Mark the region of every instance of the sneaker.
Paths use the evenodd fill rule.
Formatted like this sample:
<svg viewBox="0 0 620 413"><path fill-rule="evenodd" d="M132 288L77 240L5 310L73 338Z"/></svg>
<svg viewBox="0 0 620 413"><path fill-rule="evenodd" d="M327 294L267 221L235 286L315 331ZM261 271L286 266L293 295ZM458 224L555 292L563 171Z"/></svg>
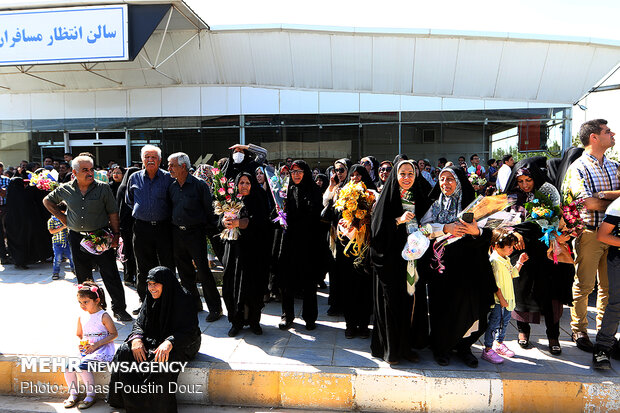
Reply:
<svg viewBox="0 0 620 413"><path fill-rule="evenodd" d="M496 354L509 358L513 357L516 354L506 346L503 342L499 343L495 342L493 348Z"/></svg>
<svg viewBox="0 0 620 413"><path fill-rule="evenodd" d="M499 355L492 349L486 349L484 350L483 350L481 358L493 364L500 364L504 362L503 358Z"/></svg>
<svg viewBox="0 0 620 413"><path fill-rule="evenodd" d="M607 370L611 369L610 357L609 356L609 351L597 346L594 350L593 355L593 368L600 370Z"/></svg>

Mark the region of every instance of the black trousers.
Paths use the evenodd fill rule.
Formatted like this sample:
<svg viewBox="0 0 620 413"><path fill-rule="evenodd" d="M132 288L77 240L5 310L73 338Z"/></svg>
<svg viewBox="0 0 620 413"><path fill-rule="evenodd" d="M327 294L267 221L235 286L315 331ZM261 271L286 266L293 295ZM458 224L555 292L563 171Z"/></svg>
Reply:
<svg viewBox="0 0 620 413"><path fill-rule="evenodd" d="M172 235L171 224L168 222L159 222L154 225L150 223L136 219L133 228L133 246L138 270L136 288L141 301L144 301L146 293L146 278L150 269L160 265L170 268L174 273L175 269L172 241Z"/></svg>
<svg viewBox="0 0 620 413"><path fill-rule="evenodd" d="M116 262L116 249L110 249L99 255L94 255L86 252L80 249L80 243L83 237L80 233L70 230L69 233L69 241L74 263L76 276L79 283L82 283L88 279L92 279L92 269L95 264L99 266L100 273L105 287L111 299L111 308L114 313L126 310L126 306L124 290L120 278Z"/></svg>
<svg viewBox="0 0 620 413"><path fill-rule="evenodd" d="M196 284L197 280L201 283L204 297L210 313L221 312L222 309L220 297L213 275L209 267L208 262L207 232L204 227L198 226L184 230L173 225L174 258L179 274L182 286L190 292L195 300L198 311L202 311L202 304Z"/></svg>
<svg viewBox="0 0 620 413"><path fill-rule="evenodd" d="M544 317L546 329L546 334L548 339L555 340L559 339L560 333L560 325L559 321L554 323L554 319L553 308L550 301L547 306L541 311L541 315ZM530 324L526 322L517 321L517 328L519 333L523 333L529 335L531 330Z"/></svg>
<svg viewBox="0 0 620 413"><path fill-rule="evenodd" d="M6 203L5 205L0 205L0 258L4 258L4 257L8 256L8 251L5 239L5 230L4 225L7 207Z"/></svg>
<svg viewBox="0 0 620 413"><path fill-rule="evenodd" d="M123 267L124 277L124 281L129 282L136 282L136 277L137 269L136 260L133 248L133 235L132 228L127 229L121 229L121 236L123 240L123 251L122 251L124 258Z"/></svg>

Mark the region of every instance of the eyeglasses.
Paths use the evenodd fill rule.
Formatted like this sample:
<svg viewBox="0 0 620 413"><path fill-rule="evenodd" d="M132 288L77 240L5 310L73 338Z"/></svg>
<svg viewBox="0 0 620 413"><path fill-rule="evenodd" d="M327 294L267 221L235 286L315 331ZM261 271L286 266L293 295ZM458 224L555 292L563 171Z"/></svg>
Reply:
<svg viewBox="0 0 620 413"><path fill-rule="evenodd" d="M333 170L337 173L345 173L346 171L346 169L344 168L336 168Z"/></svg>
<svg viewBox="0 0 620 413"><path fill-rule="evenodd" d="M302 174L305 172L302 170L291 170L290 173L291 175L295 175Z"/></svg>
<svg viewBox="0 0 620 413"><path fill-rule="evenodd" d="M364 166L371 165L371 162L367 161L362 161L361 164L362 165Z"/></svg>
<svg viewBox="0 0 620 413"><path fill-rule="evenodd" d="M391 172L392 168L393 167L382 167L378 169L380 170L378 171L383 172Z"/></svg>

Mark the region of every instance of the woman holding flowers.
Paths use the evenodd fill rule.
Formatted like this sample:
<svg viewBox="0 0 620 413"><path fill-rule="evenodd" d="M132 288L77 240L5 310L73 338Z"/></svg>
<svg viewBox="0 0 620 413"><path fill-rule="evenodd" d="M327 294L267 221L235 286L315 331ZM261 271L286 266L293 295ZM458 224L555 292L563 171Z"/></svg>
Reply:
<svg viewBox="0 0 620 413"><path fill-rule="evenodd" d="M473 368L477 366L478 361L471 351L471 346L484 334L487 324L487 316L494 301L494 294L497 289L488 255L492 232L488 229L479 229L475 220L468 224L458 216L475 198L474 190L465 173L460 167L451 166L443 169L439 175L439 181L431 191L430 198L434 201L431 207L421 220L424 231L428 233L433 241L418 265L420 280L416 289L416 306L414 316L414 337L417 346L423 345L426 338L430 336L430 345L437 363L441 365L449 365L451 351L456 350L458 355L466 365ZM425 296L426 290L425 285L428 289L428 302ZM426 318L430 312L430 321Z"/></svg>
<svg viewBox="0 0 620 413"><path fill-rule="evenodd" d="M407 262L400 255L407 241L407 223L417 220L418 212L428 209L430 202L422 184L423 178L416 179L415 168L413 161L404 160L397 163L387 179L372 216L370 246L370 255L373 273L373 299L374 321L372 333L371 350L373 356L380 358L391 364L397 364L402 358L416 362L419 356L411 350L410 333L413 298L407 294ZM414 211L404 207L405 203L416 205Z"/></svg>
<svg viewBox="0 0 620 413"><path fill-rule="evenodd" d="M521 270L520 277L513 280L516 302L513 318L516 320L519 333L518 342L522 348L529 348L530 323L538 324L542 314L545 319L549 350L552 355L559 355L561 351L559 340L559 323L563 310L563 304L572 304L572 284L574 277L574 266L566 263L555 264L548 256L549 245L542 240L545 233L551 231L550 237L555 237L556 242L565 243L569 240L569 235L559 235L551 224L544 233L540 223L558 221L559 217L552 217L554 207L560 206L560 196L557 190L548 180L546 176L533 159L529 158L521 161L515 165L506 187L509 193L515 195L518 202L512 207L522 212L522 223L514 227L519 241L511 260L515 262L521 252L525 251L530 257ZM534 205L529 213L525 210L526 205ZM539 220L545 216L545 222Z"/></svg>
<svg viewBox="0 0 620 413"><path fill-rule="evenodd" d="M263 295L267 283L268 269L269 245L264 238L269 226L269 217L265 197L253 176L247 172L240 172L236 179L232 196L236 196L244 204L237 216L225 213L220 216L220 227L227 229L239 228L239 234L237 239L226 239L223 260L224 268L222 293L228 314L228 319L232 325L228 333L230 337L236 336L245 325L249 325L252 332L258 335L263 334L260 325L261 310L263 306Z"/></svg>
<svg viewBox="0 0 620 413"><path fill-rule="evenodd" d="M283 235L280 259L281 261L283 291L282 296L282 317L278 328L285 330L291 328L295 317L294 306L295 286L299 286L302 292L303 302L302 317L305 321L307 330L315 330L318 313L316 290L319 279L321 263L320 256L321 237L320 216L322 206L320 190L313 180L311 171L307 163L302 160L296 160L291 165L286 204L287 228Z"/></svg>
<svg viewBox="0 0 620 413"><path fill-rule="evenodd" d="M368 247L370 235L370 223L371 213L377 196L376 187L365 167L360 164L355 164L349 169L348 182L340 191L339 198L335 205L338 219L338 239L336 243L336 271L346 287L347 292L344 296L343 305L343 310L346 323L345 337L350 339L356 336L367 339L370 335L369 324L372 311L372 288L371 271L366 251Z"/></svg>
<svg viewBox="0 0 620 413"><path fill-rule="evenodd" d="M338 199L341 190L347 183L347 178L352 162L347 158L343 158L335 161L333 168L334 173L330 175L330 181L328 189L323 193L323 205L328 210L334 211L334 206ZM327 312L328 315L333 316L340 314L344 307L344 303L345 287L343 279L337 270L329 274L330 287L329 298L328 302L330 306ZM336 254L337 236L337 225L338 221L335 213L330 215L332 225L330 231L330 246L334 255Z"/></svg>

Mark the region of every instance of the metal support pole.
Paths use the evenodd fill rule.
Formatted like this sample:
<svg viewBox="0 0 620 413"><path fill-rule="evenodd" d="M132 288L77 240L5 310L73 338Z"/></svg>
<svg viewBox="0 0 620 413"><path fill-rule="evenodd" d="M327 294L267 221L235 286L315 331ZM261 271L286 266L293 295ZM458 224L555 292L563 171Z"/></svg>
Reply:
<svg viewBox="0 0 620 413"><path fill-rule="evenodd" d="M243 145L247 144L246 143L245 136L245 119L244 115L240 115L239 118L240 128L239 143Z"/></svg>
<svg viewBox="0 0 620 413"><path fill-rule="evenodd" d="M567 108L564 112L563 126L562 137L562 142L561 149L562 153L572 145L572 108Z"/></svg>
<svg viewBox="0 0 620 413"><path fill-rule="evenodd" d="M66 132L66 130L63 134L64 145L64 149L65 153L69 153L70 151L70 147L69 132Z"/></svg>
<svg viewBox="0 0 620 413"><path fill-rule="evenodd" d="M125 141L126 146L125 150L126 154L126 166L129 167L131 166L131 145L130 134L129 130L125 129Z"/></svg>
<svg viewBox="0 0 620 413"><path fill-rule="evenodd" d="M401 154L402 152L402 113L400 110L398 113L398 153Z"/></svg>

